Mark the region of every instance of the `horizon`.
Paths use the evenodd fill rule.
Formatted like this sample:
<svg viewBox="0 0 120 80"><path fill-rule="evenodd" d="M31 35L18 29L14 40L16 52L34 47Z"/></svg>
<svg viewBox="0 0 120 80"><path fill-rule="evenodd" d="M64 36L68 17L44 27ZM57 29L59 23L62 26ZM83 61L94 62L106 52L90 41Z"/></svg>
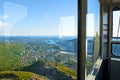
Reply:
<svg viewBox="0 0 120 80"><path fill-rule="evenodd" d="M38 36L43 37L41 36L46 37L59 37L59 35L0 35L1 36L5 37L9 36L7 37L11 36L10 37L23 36L34 36L32 37L36 36L40 37ZM77 36L61 36L64 37L79 37ZM90 37L91 37L91 36L90 35Z"/></svg>
<svg viewBox="0 0 120 80"><path fill-rule="evenodd" d="M31 35L33 36L29 35L23 35L11 36L4 36L0 35L1 38L21 38L19 37L24 38L22 37L27 38L27 37L32 38L54 38L61 39L68 38L77 39L79 37L77 36L61 36L63 37L55 36L50 36L44 35L46 36L41 35L43 36L39 35Z"/></svg>

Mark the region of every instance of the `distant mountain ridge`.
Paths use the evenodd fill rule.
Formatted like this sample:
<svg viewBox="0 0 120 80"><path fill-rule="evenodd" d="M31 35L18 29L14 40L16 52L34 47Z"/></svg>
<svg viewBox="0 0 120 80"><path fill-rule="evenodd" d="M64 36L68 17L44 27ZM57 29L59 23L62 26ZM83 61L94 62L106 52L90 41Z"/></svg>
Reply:
<svg viewBox="0 0 120 80"><path fill-rule="evenodd" d="M66 51L74 53L77 53L77 39L75 38L76 39L66 40L61 41L57 44L59 44L63 47L64 47Z"/></svg>

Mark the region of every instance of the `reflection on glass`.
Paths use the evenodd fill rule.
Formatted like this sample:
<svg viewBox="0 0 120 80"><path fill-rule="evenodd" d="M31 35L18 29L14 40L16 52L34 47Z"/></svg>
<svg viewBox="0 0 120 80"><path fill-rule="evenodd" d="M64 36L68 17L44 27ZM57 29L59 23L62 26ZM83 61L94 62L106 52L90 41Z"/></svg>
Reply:
<svg viewBox="0 0 120 80"><path fill-rule="evenodd" d="M120 44L112 44L112 54L116 56L120 56Z"/></svg>
<svg viewBox="0 0 120 80"><path fill-rule="evenodd" d="M118 42L119 43L120 41L120 31L119 33L120 25L120 11L113 11L113 30L112 41L114 42ZM116 56L120 56L120 52L119 47L120 49L120 44L116 44L112 44L112 54Z"/></svg>
<svg viewBox="0 0 120 80"><path fill-rule="evenodd" d="M107 33L108 26L108 20L107 22L108 18L108 14L109 13L105 12L103 14L103 43L108 43L107 42L108 31ZM103 45L104 45L105 44L103 44Z"/></svg>
<svg viewBox="0 0 120 80"><path fill-rule="evenodd" d="M98 57L99 53L99 10L100 12L99 5L99 1L95 0L88 0L88 7L87 22L86 20L87 26L87 31L86 29L87 33L86 32L87 36L86 34L87 38L86 36L87 51L86 49L87 53L86 52L87 55L87 64L86 62L87 66L87 75L90 74L93 66Z"/></svg>
<svg viewBox="0 0 120 80"><path fill-rule="evenodd" d="M120 25L120 11L113 11L113 37L120 37L120 33L119 31L120 27L119 29Z"/></svg>
<svg viewBox="0 0 120 80"><path fill-rule="evenodd" d="M50 0L52 1L46 0L0 0L0 12L0 80L2 79L7 80L17 80L15 79L24 80L49 80L47 79L54 80L77 80L77 0Z"/></svg>

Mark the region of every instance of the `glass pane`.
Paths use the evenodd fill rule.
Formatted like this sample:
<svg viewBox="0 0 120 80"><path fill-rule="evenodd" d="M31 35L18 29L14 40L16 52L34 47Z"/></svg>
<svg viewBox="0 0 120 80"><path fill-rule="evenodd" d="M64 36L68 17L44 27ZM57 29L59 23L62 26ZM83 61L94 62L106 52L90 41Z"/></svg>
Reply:
<svg viewBox="0 0 120 80"><path fill-rule="evenodd" d="M112 54L116 56L120 56L120 44L112 44Z"/></svg>
<svg viewBox="0 0 120 80"><path fill-rule="evenodd" d="M100 12L99 1L97 0L88 0L88 5L87 3L88 8L87 19L86 18L87 22L86 20L87 26L87 30L85 31L87 31L86 35L87 33L86 37L87 51L86 49L87 53L86 52L87 55L87 64L86 62L87 66L87 74L90 74L95 61L97 60L99 53L99 12L100 14L99 10Z"/></svg>
<svg viewBox="0 0 120 80"><path fill-rule="evenodd" d="M120 30L119 32L120 28L120 11L113 11L113 30L112 41L119 42L120 40ZM119 52L120 44L112 44L112 54L116 56L120 56L120 50Z"/></svg>
<svg viewBox="0 0 120 80"><path fill-rule="evenodd" d="M116 37L120 37L120 31L119 33L120 25L120 11L113 11L113 37L115 38Z"/></svg>
<svg viewBox="0 0 120 80"><path fill-rule="evenodd" d="M106 42L107 44L108 31L107 32L108 28L108 14L109 13L105 12L103 14L103 44L104 46ZM104 48L103 47L103 49L104 49Z"/></svg>
<svg viewBox="0 0 120 80"><path fill-rule="evenodd" d="M77 16L77 0L0 0L0 80L17 80L15 79L24 80L49 80L47 79L54 80L77 80Z"/></svg>

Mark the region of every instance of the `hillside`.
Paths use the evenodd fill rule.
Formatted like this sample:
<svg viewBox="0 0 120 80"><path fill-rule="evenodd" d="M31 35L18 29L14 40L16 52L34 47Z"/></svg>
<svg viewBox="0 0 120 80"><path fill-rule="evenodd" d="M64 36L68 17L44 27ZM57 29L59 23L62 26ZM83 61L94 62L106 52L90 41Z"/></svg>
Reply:
<svg viewBox="0 0 120 80"><path fill-rule="evenodd" d="M0 72L0 80L49 80L49 79L40 75L33 73L29 72L17 71L2 71L4 72Z"/></svg>
<svg viewBox="0 0 120 80"><path fill-rule="evenodd" d="M73 51L65 50L69 48L64 48L67 47L69 45L73 47L72 45L74 44L74 39L68 40L63 40L61 44L57 43L56 42L56 37L54 41L54 39L50 39L46 40L46 38L39 38L41 37L33 38L34 37L28 38L24 37L19 39L19 37L12 37L10 41L6 42L4 42L4 41L0 43L0 72L7 71L11 74L10 75L5 73L6 74L2 76L1 77L2 73L0 74L1 78L8 77L8 75L11 79L11 77L16 78L16 74L14 75L10 72L17 71L17 72L20 71L31 72L36 73L36 74L44 76L50 79L51 80L76 80L77 78L77 55L72 52ZM11 80L15 80L17 79L13 79ZM34 80L38 80L40 79L36 79ZM65 44L62 46L60 45ZM20 72L21 74L22 76L22 73ZM25 74L23 72L24 76ZM5 80L7 79L2 79ZM59 41L58 39L57 41ZM67 46L64 46L65 45Z"/></svg>
<svg viewBox="0 0 120 80"><path fill-rule="evenodd" d="M54 67L58 69L57 70L62 72L66 74L68 76L72 77L73 80L77 80L77 71L74 70L68 67L63 65L64 64L61 64L54 62L49 63L52 64L50 65Z"/></svg>
<svg viewBox="0 0 120 80"><path fill-rule="evenodd" d="M52 80L77 80L77 72L72 69L68 67L63 65L64 64L60 64L55 62L49 62L47 63L42 60L40 60L31 65L27 67L25 67L24 66L23 71L28 71L33 72L38 74L43 75L51 79Z"/></svg>
<svg viewBox="0 0 120 80"><path fill-rule="evenodd" d="M21 59L20 55L21 51L22 51L22 47L20 45L16 44L0 44L0 71L11 70L17 69L21 67L20 62L20 57Z"/></svg>

